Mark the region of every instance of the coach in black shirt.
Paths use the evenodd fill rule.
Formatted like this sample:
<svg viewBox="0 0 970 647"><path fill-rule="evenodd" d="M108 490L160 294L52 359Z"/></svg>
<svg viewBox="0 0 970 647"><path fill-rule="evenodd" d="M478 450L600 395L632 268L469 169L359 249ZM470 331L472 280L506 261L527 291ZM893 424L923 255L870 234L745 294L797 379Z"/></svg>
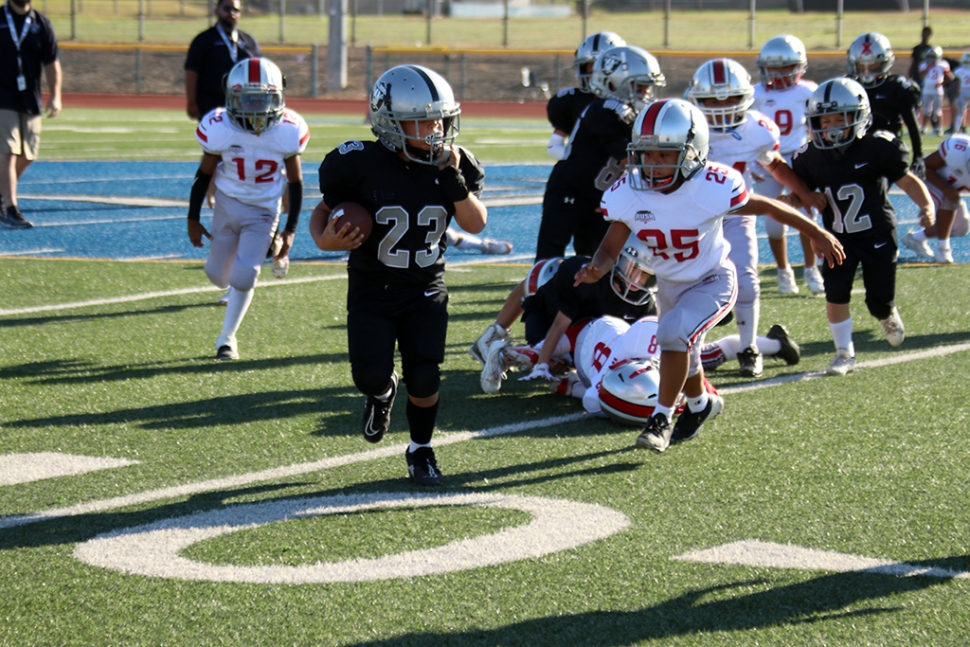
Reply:
<svg viewBox="0 0 970 647"><path fill-rule="evenodd" d="M48 18L32 9L29 0L9 0L2 8L0 19L0 203L2 210L0 221L6 227L24 229L33 225L22 216L17 206L17 180L37 156L41 129L41 109L42 101L40 87L42 71L46 74L50 91L47 112L52 118L61 111L61 71L55 34Z"/></svg>
<svg viewBox="0 0 970 647"><path fill-rule="evenodd" d="M191 43L185 64L185 80L188 116L196 120L200 119L211 110L225 105L224 78L237 62L248 58L261 56L259 46L251 35L236 29L241 10L239 0L219 0L214 11L218 21L215 26L199 34Z"/></svg>

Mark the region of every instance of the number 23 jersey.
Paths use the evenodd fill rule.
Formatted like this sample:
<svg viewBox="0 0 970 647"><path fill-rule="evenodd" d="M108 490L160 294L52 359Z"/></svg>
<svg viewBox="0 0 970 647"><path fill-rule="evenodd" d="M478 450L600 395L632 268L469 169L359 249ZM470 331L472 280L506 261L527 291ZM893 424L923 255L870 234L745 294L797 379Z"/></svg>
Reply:
<svg viewBox="0 0 970 647"><path fill-rule="evenodd" d="M221 192L246 204L264 208L274 213L279 211L280 200L285 187L285 160L304 151L310 137L309 128L301 116L292 110L285 109L282 117L274 126L258 135L237 127L231 123L224 108L217 108L206 115L197 126L196 138L206 153L221 156L222 160L217 169L215 177L215 185Z"/></svg>
<svg viewBox="0 0 970 647"><path fill-rule="evenodd" d="M707 166L671 193L665 194L659 191L641 191L632 189L625 175L605 192L600 205L606 220L623 222L653 253L650 262L658 279L684 284L699 281L726 263L729 248L722 231L723 216L747 204L749 197L743 178L737 170L714 162L708 162Z"/></svg>
<svg viewBox="0 0 970 647"><path fill-rule="evenodd" d="M319 168L320 189L328 207L332 208L345 201L360 203L374 216L375 222L372 233L362 246L351 252L348 267L368 280L387 285L418 285L434 283L444 274L445 230L455 212L454 203L447 198L437 182L441 171L435 166L405 161L382 144L374 141L349 141L340 145L326 156ZM466 149L458 147L461 155L459 169L470 193L480 197L484 184L484 171L478 160Z"/></svg>

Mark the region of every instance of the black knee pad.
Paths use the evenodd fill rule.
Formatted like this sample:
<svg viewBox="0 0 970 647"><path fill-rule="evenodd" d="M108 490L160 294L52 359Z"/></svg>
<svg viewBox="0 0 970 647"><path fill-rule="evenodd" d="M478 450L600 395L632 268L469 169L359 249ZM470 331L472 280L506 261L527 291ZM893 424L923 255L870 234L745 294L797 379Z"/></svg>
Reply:
<svg viewBox="0 0 970 647"><path fill-rule="evenodd" d="M352 366L352 375L353 381L357 389L362 393L366 395L379 395L383 394L387 391L390 381L391 375L389 371L377 370L373 367L357 366Z"/></svg>
<svg viewBox="0 0 970 647"><path fill-rule="evenodd" d="M439 392L440 386L440 369L438 365L432 362L422 362L410 367L404 373L404 380L407 386L407 391L410 396L417 398L425 398L430 397Z"/></svg>

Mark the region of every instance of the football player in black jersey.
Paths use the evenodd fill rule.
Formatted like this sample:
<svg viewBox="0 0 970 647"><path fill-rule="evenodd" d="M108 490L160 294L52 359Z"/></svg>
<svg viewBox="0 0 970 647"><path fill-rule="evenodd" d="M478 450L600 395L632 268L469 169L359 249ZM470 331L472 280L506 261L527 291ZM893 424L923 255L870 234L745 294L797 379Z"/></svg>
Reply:
<svg viewBox="0 0 970 647"><path fill-rule="evenodd" d="M542 218L538 235L536 260L564 256L571 239L576 254L592 255L609 225L598 211L601 196L624 172L626 161L626 147L631 137L631 126L637 115L654 97L654 88L665 86L665 79L655 58L640 47L622 46L606 50L595 60L591 82L597 97L587 107L571 132L564 157L554 166L547 183L542 206Z"/></svg>
<svg viewBox="0 0 970 647"><path fill-rule="evenodd" d="M911 170L921 179L926 179L918 115L921 99L920 87L906 76L890 74L895 59L889 39L877 32L867 32L858 36L849 47L847 55L848 76L859 82L866 90L872 114L872 130L888 130L899 138L904 124L912 144L912 158Z"/></svg>
<svg viewBox="0 0 970 647"><path fill-rule="evenodd" d="M552 277L522 302L520 310L525 327L525 340L531 347L543 343L531 373L519 380L559 380L550 367L553 359L568 352L569 341L563 338L572 324L580 320L608 315L623 319L631 323L645 316L658 314L651 289L656 282L646 259L650 253L639 240L631 236L613 270L594 283L575 285L572 276L591 259L586 256L575 256L562 261ZM481 386L486 393L497 392L508 368L502 360L501 353L510 343L503 340L490 346L481 376Z"/></svg>
<svg viewBox="0 0 970 647"><path fill-rule="evenodd" d="M574 126L587 106L596 98L590 83L593 66L599 54L608 49L626 45L625 41L615 33L607 31L601 31L588 36L576 50L574 58L574 67L579 86L562 89L547 103L547 117L554 130L547 146L547 152L554 160L561 160L565 153L566 141Z"/></svg>
<svg viewBox="0 0 970 647"><path fill-rule="evenodd" d="M854 369L855 359L849 303L856 269L861 263L868 311L881 322L884 335L891 346L899 346L904 338L904 326L895 304L895 282L898 251L896 214L888 198L888 183L894 183L906 193L920 209L920 222L926 227L934 222L934 208L925 184L908 169L909 161L905 145L889 131L870 131L871 115L866 90L854 80L843 77L824 82L811 95L807 113L811 142L795 153L791 167L809 188L823 192L829 201L822 214L824 227L835 235L844 248L846 258L841 265L823 268L828 318L837 353L826 371L831 375L844 375Z"/></svg>
<svg viewBox="0 0 970 647"><path fill-rule="evenodd" d="M459 131L460 108L447 81L434 71L417 65L403 65L389 69L376 81L370 100L371 125L378 141L349 141L327 154L318 171L323 199L311 216L310 231L317 246L326 251L351 250L348 263L348 347L354 385L367 396L362 429L366 440L377 443L389 429L391 411L398 387L398 375L394 369L395 343L401 355L403 381L408 387L407 413L411 442L405 456L411 480L418 485L440 485L442 477L430 444L439 406L440 365L445 357L448 292L443 280L446 227L453 218L464 231L479 234L486 226L487 212L479 198L484 184L484 168L468 150L452 144ZM374 216L373 230L366 240L348 224L327 221L334 206L346 201L358 203Z"/></svg>

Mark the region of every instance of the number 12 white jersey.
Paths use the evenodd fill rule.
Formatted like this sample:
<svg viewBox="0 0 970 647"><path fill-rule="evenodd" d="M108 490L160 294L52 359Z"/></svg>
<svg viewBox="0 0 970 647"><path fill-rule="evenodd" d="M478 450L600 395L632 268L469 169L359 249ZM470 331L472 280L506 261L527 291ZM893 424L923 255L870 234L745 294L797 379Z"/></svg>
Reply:
<svg viewBox="0 0 970 647"><path fill-rule="evenodd" d="M282 194L285 188L285 160L304 151L310 137L309 128L301 116L292 110L285 109L282 117L276 125L258 135L239 128L232 124L224 108L217 108L206 115L200 122L196 131L196 138L206 153L221 156L222 160L218 166L215 177L216 188L223 193L246 204L263 208L278 214Z"/></svg>

